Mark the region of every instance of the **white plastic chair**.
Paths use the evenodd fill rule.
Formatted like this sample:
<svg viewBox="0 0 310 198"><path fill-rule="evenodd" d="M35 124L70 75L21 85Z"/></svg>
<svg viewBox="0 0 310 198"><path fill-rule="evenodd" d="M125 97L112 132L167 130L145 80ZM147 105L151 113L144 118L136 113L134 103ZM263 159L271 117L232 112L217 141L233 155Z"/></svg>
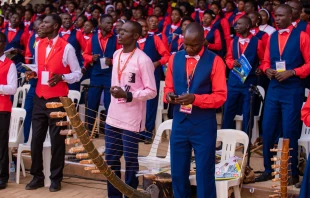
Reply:
<svg viewBox="0 0 310 198"><path fill-rule="evenodd" d="M68 97L69 98L73 101L72 102L76 103L76 108L78 107L81 96L81 93L79 91L73 90L69 90Z"/></svg>
<svg viewBox="0 0 310 198"><path fill-rule="evenodd" d="M310 151L310 127L308 127L303 123L301 134L301 136L299 140L298 141L298 156L300 156L301 147L303 147L305 149L306 157L307 158Z"/></svg>
<svg viewBox="0 0 310 198"><path fill-rule="evenodd" d="M44 169L43 171L45 178L44 182L45 186L45 187L49 187L51 183L49 176L50 176L50 172L51 154L51 145L49 131L48 129L45 141L43 145L43 165ZM19 143L18 150L16 170L16 183L19 184L20 180L20 164L23 164L22 152L25 151L30 151L31 149L32 131L32 127L31 125L28 141L29 142L20 144ZM26 175L27 174L24 174L24 178Z"/></svg>
<svg viewBox="0 0 310 198"><path fill-rule="evenodd" d="M235 156L235 152L236 144L240 143L244 145L244 152L241 165L241 174L240 178L232 179L230 180L226 180L216 181L216 186L217 198L227 198L228 196L228 189L233 186L234 194L235 198L241 198L241 195L239 186L241 182L241 177L243 177L244 169L244 163L245 157L249 142L249 139L246 133L242 131L238 130L230 129L224 129L222 130L218 130L217 133L217 141L221 141L222 143L222 150L221 161L225 161L231 157ZM196 175L191 175L190 178L191 185L197 185L196 182Z"/></svg>
<svg viewBox="0 0 310 198"><path fill-rule="evenodd" d="M309 89L307 88L305 88L305 97L308 98L309 94Z"/></svg>
<svg viewBox="0 0 310 198"><path fill-rule="evenodd" d="M18 146L22 141L23 143L23 126L26 115L26 113L25 109L19 108L12 108L10 123L9 134L9 163L11 163L12 159L12 148L18 147ZM23 174L25 177L25 170L23 162L21 165L22 167Z"/></svg>
<svg viewBox="0 0 310 198"><path fill-rule="evenodd" d="M139 163L139 165L147 167L148 169L151 168L156 168L168 166L170 165L170 141L169 143L166 157L165 158L161 158L157 157L157 153L159 144L161 141L162 135L165 130L171 130L172 128L172 119L166 121L161 124L156 132L155 138L152 145L150 152L147 157L138 157Z"/></svg>
<svg viewBox="0 0 310 198"><path fill-rule="evenodd" d="M253 126L252 137L251 142L254 143L255 141L259 136L259 122L261 115L262 108L263 104L263 101L261 101L260 106L259 113L256 117L255 115L253 121ZM242 127L243 115L236 115L234 120L236 121L236 129L238 130L242 130ZM264 100L265 98L265 91L263 87L259 86L257 86L258 89L263 98Z"/></svg>
<svg viewBox="0 0 310 198"><path fill-rule="evenodd" d="M85 122L85 110L86 112L85 108L85 104L79 104L80 107L79 108L80 117L82 122ZM83 88L82 84L86 84L89 85L90 83L90 79L86 79L81 82L80 93L82 93Z"/></svg>
<svg viewBox="0 0 310 198"><path fill-rule="evenodd" d="M13 108L17 108L18 104L22 103L21 104L21 108L25 108L24 107L26 96L24 93L26 93L26 91L24 87L18 87L16 93L15 92L12 106Z"/></svg>
<svg viewBox="0 0 310 198"><path fill-rule="evenodd" d="M162 121L164 117L164 121L168 120L168 108L166 109L164 109L164 104L163 100L164 94L165 81L160 81L160 85L158 99L158 104L156 116L155 125L155 130L158 131L159 127L162 122ZM167 138L169 141L169 134L167 134Z"/></svg>

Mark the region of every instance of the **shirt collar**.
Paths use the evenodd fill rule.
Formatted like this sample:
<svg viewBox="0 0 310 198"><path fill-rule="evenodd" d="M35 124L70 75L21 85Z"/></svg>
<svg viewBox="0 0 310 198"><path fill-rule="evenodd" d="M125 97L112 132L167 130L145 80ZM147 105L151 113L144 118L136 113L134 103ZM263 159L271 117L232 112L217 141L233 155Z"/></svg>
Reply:
<svg viewBox="0 0 310 198"><path fill-rule="evenodd" d="M107 35L103 37L103 36L100 31L100 33L99 33L98 31L99 37L98 35L99 39L104 38L108 38L112 37L113 33L111 32L107 34L105 34Z"/></svg>
<svg viewBox="0 0 310 198"><path fill-rule="evenodd" d="M292 25L296 28L298 24L300 21L300 19L297 20L293 22L292 21Z"/></svg>
<svg viewBox="0 0 310 198"><path fill-rule="evenodd" d="M4 61L6 57L6 55L4 54L0 57L0 61L4 62Z"/></svg>
<svg viewBox="0 0 310 198"><path fill-rule="evenodd" d="M259 29L259 27L254 27L256 28L252 28L250 31L250 32L252 35L256 35L258 33Z"/></svg>
<svg viewBox="0 0 310 198"><path fill-rule="evenodd" d="M292 24L286 28L283 29L288 29L290 33L291 31L292 33L292 31L294 28L293 24ZM281 30L280 28L279 30Z"/></svg>
<svg viewBox="0 0 310 198"><path fill-rule="evenodd" d="M56 37L52 39L53 43L53 47L55 45L59 37L59 35L56 36ZM50 40L48 38L45 39Z"/></svg>

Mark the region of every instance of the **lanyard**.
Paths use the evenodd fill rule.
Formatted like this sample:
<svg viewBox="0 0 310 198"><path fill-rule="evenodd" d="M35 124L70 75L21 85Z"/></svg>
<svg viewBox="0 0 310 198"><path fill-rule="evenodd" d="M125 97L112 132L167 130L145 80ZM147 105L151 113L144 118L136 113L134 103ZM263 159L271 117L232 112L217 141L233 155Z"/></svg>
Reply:
<svg viewBox="0 0 310 198"><path fill-rule="evenodd" d="M45 60L44 69L47 70L46 65L47 67L47 61L48 63L51 57L52 52L53 53L55 45L57 44L55 43L52 47L47 57L46 59L45 57Z"/></svg>
<svg viewBox="0 0 310 198"><path fill-rule="evenodd" d="M187 89L187 93L189 93L189 91L190 85L194 76L195 71L199 60L198 59L195 65L193 70L190 75L188 75L189 73L187 64L186 66L186 70L187 80L188 88Z"/></svg>
<svg viewBox="0 0 310 198"><path fill-rule="evenodd" d="M240 44L238 40L237 50L238 54L238 58L240 58L240 46L241 42ZM248 43L245 47L245 48L242 53L243 54L247 48L248 47ZM246 44L246 43L247 42L243 43Z"/></svg>
<svg viewBox="0 0 310 198"><path fill-rule="evenodd" d="M101 42L98 35L98 38L99 45L103 53L105 53L106 47L108 42L109 41L105 42L104 49ZM107 39L109 39L108 37Z"/></svg>
<svg viewBox="0 0 310 198"><path fill-rule="evenodd" d="M284 43L282 53L280 49L280 45L281 41L280 43L280 38L278 35L278 44L280 57L280 61L282 61L282 55L287 42L290 36L290 33L289 33Z"/></svg>
<svg viewBox="0 0 310 198"><path fill-rule="evenodd" d="M127 59L122 69L120 69L120 59L123 52L123 50L121 51L119 56L118 63L118 76L119 84L121 79L122 74L125 69L127 65L127 64L133 55L135 51L137 48L135 48L131 53L129 57Z"/></svg>

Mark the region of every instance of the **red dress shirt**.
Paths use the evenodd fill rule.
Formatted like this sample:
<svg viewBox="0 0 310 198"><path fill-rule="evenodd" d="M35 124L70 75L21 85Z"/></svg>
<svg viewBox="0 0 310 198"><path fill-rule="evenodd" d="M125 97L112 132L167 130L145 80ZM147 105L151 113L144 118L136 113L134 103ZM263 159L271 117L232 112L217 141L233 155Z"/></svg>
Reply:
<svg viewBox="0 0 310 198"><path fill-rule="evenodd" d="M197 10L199 14L200 23L201 21L202 23L202 19L204 15L205 10L201 10L199 7ZM196 11L195 11L191 14L191 18L195 20L196 22Z"/></svg>
<svg viewBox="0 0 310 198"><path fill-rule="evenodd" d="M181 26L181 21L182 23L181 19L177 24L171 24L176 26L179 27ZM162 34L165 34L167 26L165 26L163 30ZM172 33L178 28L173 29L171 26L171 31Z"/></svg>
<svg viewBox="0 0 310 198"><path fill-rule="evenodd" d="M83 37L83 35L81 31L76 31L76 38L82 49L82 51L85 51L86 45L85 41ZM63 34L62 37L64 40L68 41L70 34ZM72 27L68 30L67 31L62 28L61 27L59 31L60 33L62 32L66 32L70 30L71 32L73 31L73 27Z"/></svg>
<svg viewBox="0 0 310 198"><path fill-rule="evenodd" d="M263 48L265 49L266 48L269 37L269 36L266 32L262 37L261 42L262 40ZM252 35L255 36L256 36L256 35L259 31L259 27L254 27L256 28L253 28L250 30ZM254 34L251 32L256 32Z"/></svg>
<svg viewBox="0 0 310 198"><path fill-rule="evenodd" d="M29 32L25 31L24 31L21 37L20 43L25 47L27 46L29 37ZM7 37L8 42L11 42L14 38L15 37L17 32L19 31L19 28L18 27L14 29L17 31L8 31L8 35L6 35ZM5 30L1 31L4 33Z"/></svg>
<svg viewBox="0 0 310 198"><path fill-rule="evenodd" d="M29 64L31 59L28 58L33 58L34 56L35 55L31 53L30 48L35 48L35 46L30 46L30 38L31 38L33 34L37 34L34 32L29 38L27 44L27 46L25 52L25 63L28 64ZM36 43L41 39L38 37L36 37Z"/></svg>
<svg viewBox="0 0 310 198"><path fill-rule="evenodd" d="M230 47L228 49L226 59L226 65L227 65L229 69L233 69L234 65L234 60L235 60L233 56L233 50L236 50L234 49L233 48L233 39L230 43ZM264 57L264 48L261 40L258 40L257 53L259 61L262 62ZM239 41L238 44L239 42L240 55L243 54L246 49L248 45L248 44L246 41L243 46ZM253 36L251 34L246 38L251 39Z"/></svg>
<svg viewBox="0 0 310 198"><path fill-rule="evenodd" d="M228 20L231 16L233 13L234 12L226 12L224 15L224 17Z"/></svg>
<svg viewBox="0 0 310 198"><path fill-rule="evenodd" d="M310 24L309 22L306 28L305 32L310 36ZM295 23L294 27L298 27L297 26L300 21L300 19L299 19L294 22L292 23Z"/></svg>
<svg viewBox="0 0 310 198"><path fill-rule="evenodd" d="M310 54L309 56L310 48L310 39L307 33L303 32L301 32L300 37L300 50L304 59L305 63L305 64L298 68L295 68L296 76L298 76L301 78L306 78L310 73ZM260 67L266 74L266 70L271 67L270 56L270 37L268 40L264 55L264 59L262 64ZM279 43L280 53L282 53L284 49L284 44L290 34L286 32L281 33L283 34L278 33ZM288 28L290 32L295 28L291 24Z"/></svg>
<svg viewBox="0 0 310 198"><path fill-rule="evenodd" d="M161 35L161 39L163 43L166 47L168 49L169 48L168 45L168 40L166 35L162 33L160 33ZM159 33L158 29L154 30L149 30L148 33L151 34L158 34Z"/></svg>
<svg viewBox="0 0 310 198"><path fill-rule="evenodd" d="M87 67L93 62L92 59L93 54L92 49L92 42L90 41L91 42L87 42L85 50L83 54L84 64L85 67ZM110 33L105 36L102 36L102 34L98 32L98 37L100 45L103 48L100 50L105 51L109 39L113 34L114 33ZM121 46L116 42L116 50L121 48Z"/></svg>
<svg viewBox="0 0 310 198"><path fill-rule="evenodd" d="M165 65L168 61L170 56L170 54L165 45L164 44L157 35L152 36L154 37L154 41L155 47L157 51L161 56L161 59L159 61L161 65ZM145 40L144 42L140 42L140 43L138 42L139 47L142 51L143 50L145 45ZM144 38L147 39L148 35ZM142 41L141 38L140 41Z"/></svg>
<svg viewBox="0 0 310 198"><path fill-rule="evenodd" d="M305 124L306 126L310 127L310 98L309 96L301 111L301 119Z"/></svg>
<svg viewBox="0 0 310 198"><path fill-rule="evenodd" d="M230 48L229 47L229 44L231 39L230 34L230 26L228 20L225 18L221 18L220 21L221 26L223 31L225 42L226 40L226 49ZM214 20L213 19L213 23L212 26L216 20L220 18L219 17L218 14Z"/></svg>
<svg viewBox="0 0 310 198"><path fill-rule="evenodd" d="M223 105L226 100L227 95L227 91L225 71L225 66L223 60L217 55L214 60L210 78L211 78L212 90L212 94L195 94L195 100L192 104L200 108L218 108ZM165 86L164 91L164 102L166 102L166 96L168 92L174 92L173 71L173 67L174 55L172 55L169 60L166 76ZM186 58L186 66L188 69L188 74L191 74L197 62L197 60L193 58ZM201 57L204 51L204 48L197 54ZM195 78L195 75L192 77Z"/></svg>
<svg viewBox="0 0 310 198"><path fill-rule="evenodd" d="M217 28L214 32L214 43L209 43L208 45L208 49L213 50L221 50L222 48L222 43L219 30ZM207 34L208 36L209 30L205 29L204 32L204 36L206 39ZM211 26L210 28L212 28Z"/></svg>

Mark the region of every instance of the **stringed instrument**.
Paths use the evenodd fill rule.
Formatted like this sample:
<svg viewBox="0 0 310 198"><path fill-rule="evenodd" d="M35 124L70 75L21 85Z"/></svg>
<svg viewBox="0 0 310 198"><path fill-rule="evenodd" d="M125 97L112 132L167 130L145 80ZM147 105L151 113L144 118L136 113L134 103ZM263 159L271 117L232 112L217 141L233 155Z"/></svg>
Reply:
<svg viewBox="0 0 310 198"><path fill-rule="evenodd" d="M120 179L109 166L103 158L104 153L99 153L94 144L89 136L89 132L85 127L83 122L82 122L74 104L69 98L65 97L60 97L61 103L55 102L45 104L47 108L56 108L63 107L66 112L52 112L50 115L51 118L62 118L66 116L68 117L70 121L63 121L56 124L58 126L71 126L73 129L66 130L62 130L61 133L63 135L76 134L79 139L73 138L67 138L65 142L68 145L72 144L81 143L82 146L72 148L68 151L76 154L76 158L81 159L80 164L89 165L84 169L90 172L96 174L103 174L112 185L116 188L122 193L128 197L133 198L151 198L151 194L147 192L143 191L139 191L129 186Z"/></svg>

